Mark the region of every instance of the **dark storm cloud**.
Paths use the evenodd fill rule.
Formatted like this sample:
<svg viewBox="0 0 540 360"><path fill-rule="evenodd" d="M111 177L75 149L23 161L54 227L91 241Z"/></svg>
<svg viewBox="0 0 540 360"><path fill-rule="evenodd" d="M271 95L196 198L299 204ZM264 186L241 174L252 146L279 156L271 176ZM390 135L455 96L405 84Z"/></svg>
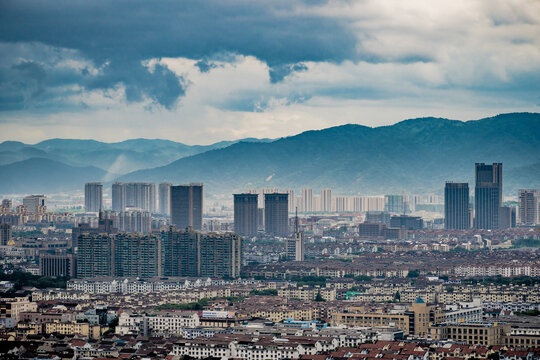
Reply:
<svg viewBox="0 0 540 360"><path fill-rule="evenodd" d="M127 101L139 101L145 96L170 109L178 97L184 94L186 81L178 77L165 67L158 67L151 73L143 63L146 59L167 57L183 57L203 60L197 64L201 72L208 71L214 66L210 59L216 54L233 54L252 55L267 63L271 69L272 82L279 81L291 71L304 70L294 64L304 61L325 61L338 62L354 56L355 38L346 26L336 20L312 15L303 15L294 12L295 2L287 1L258 2L246 1L96 1L60 0L54 2L36 0L32 1L3 1L0 6L0 41L11 43L39 43L61 49L74 49L101 70L98 75L92 75L86 70L76 73L79 79L65 78L66 84L81 84L88 89L108 89L120 83L125 86ZM49 75L43 68L40 74L29 72L38 70L28 68L25 77L34 94L44 90L44 79L55 75ZM20 101L1 99L16 108ZM10 88L25 85L9 84ZM25 101L30 99L25 95Z"/></svg>

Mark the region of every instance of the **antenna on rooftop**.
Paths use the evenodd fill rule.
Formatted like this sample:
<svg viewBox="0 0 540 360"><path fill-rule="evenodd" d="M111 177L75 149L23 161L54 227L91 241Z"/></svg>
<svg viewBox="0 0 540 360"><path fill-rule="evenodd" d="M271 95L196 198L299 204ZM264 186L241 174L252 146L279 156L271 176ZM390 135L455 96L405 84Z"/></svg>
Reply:
<svg viewBox="0 0 540 360"><path fill-rule="evenodd" d="M295 210L295 233L299 232L298 231L298 218L297 213L298 207L296 207Z"/></svg>

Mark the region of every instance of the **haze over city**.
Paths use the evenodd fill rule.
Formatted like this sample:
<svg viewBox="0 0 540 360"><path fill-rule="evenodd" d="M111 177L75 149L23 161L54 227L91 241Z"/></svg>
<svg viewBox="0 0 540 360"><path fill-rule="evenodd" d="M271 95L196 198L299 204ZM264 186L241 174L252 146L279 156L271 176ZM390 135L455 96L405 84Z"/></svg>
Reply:
<svg viewBox="0 0 540 360"><path fill-rule="evenodd" d="M387 0L248 1L134 0L8 0L0 1L0 359L264 360L540 360L540 0L411 1Z"/></svg>

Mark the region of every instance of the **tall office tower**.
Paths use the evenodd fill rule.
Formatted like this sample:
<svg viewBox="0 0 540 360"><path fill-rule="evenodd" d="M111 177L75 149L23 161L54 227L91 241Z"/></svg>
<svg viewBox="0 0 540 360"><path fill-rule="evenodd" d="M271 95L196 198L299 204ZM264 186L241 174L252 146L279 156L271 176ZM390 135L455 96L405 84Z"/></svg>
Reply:
<svg viewBox="0 0 540 360"><path fill-rule="evenodd" d="M77 267L76 273L78 278L87 278L103 276L114 276L114 268L113 264L114 260L114 241L112 235L102 234L96 234L84 233L78 237L78 244Z"/></svg>
<svg viewBox="0 0 540 360"><path fill-rule="evenodd" d="M312 212L313 210L313 190L308 188L304 188L303 190L302 188L303 209L301 209L305 212Z"/></svg>
<svg viewBox="0 0 540 360"><path fill-rule="evenodd" d="M321 211L324 212L331 212L332 210L332 193L331 189L321 189Z"/></svg>
<svg viewBox="0 0 540 360"><path fill-rule="evenodd" d="M234 194L234 232L239 235L244 236L252 237L257 234L258 226L258 194Z"/></svg>
<svg viewBox="0 0 540 360"><path fill-rule="evenodd" d="M241 237L233 233L208 233L200 235L199 258L199 272L198 276L202 277L219 278L236 278L240 276L240 271L242 263L242 248Z"/></svg>
<svg viewBox="0 0 540 360"><path fill-rule="evenodd" d="M399 214L404 214L406 211L406 206L404 197L401 195L385 195L385 204L384 211L387 212Z"/></svg>
<svg viewBox="0 0 540 360"><path fill-rule="evenodd" d="M269 194L265 194L265 234L284 237L289 235L288 226L288 193L271 193Z"/></svg>
<svg viewBox="0 0 540 360"><path fill-rule="evenodd" d="M25 196L23 199L23 205L29 212L34 213L40 212L45 209L46 205L46 196L44 195L28 195L30 196Z"/></svg>
<svg viewBox="0 0 540 360"><path fill-rule="evenodd" d="M112 184L112 209L117 212L120 212L125 210L126 206L126 187L124 183L120 183L116 182Z"/></svg>
<svg viewBox="0 0 540 360"><path fill-rule="evenodd" d="M539 215L540 205L540 194L538 190L534 189L520 189L518 193L519 209L519 224L527 226L533 226L540 223Z"/></svg>
<svg viewBox="0 0 540 360"><path fill-rule="evenodd" d="M287 259L294 261L304 261L304 247L303 232L299 229L298 218L296 214L295 219L295 230L291 238L287 239Z"/></svg>
<svg viewBox="0 0 540 360"><path fill-rule="evenodd" d="M445 229L457 229L462 230L470 228L469 215L469 190L468 183L459 183L447 182L445 186L445 201L444 205L445 217Z"/></svg>
<svg viewBox="0 0 540 360"><path fill-rule="evenodd" d="M57 277L59 276L72 278L76 276L76 271L75 258L73 254L51 254L44 252L46 253L40 253L39 257L40 269L40 275L50 277Z"/></svg>
<svg viewBox="0 0 540 360"><path fill-rule="evenodd" d="M125 232L129 232L150 233L152 230L151 226L152 222L151 214L147 211L123 211L118 214L118 227L119 231Z"/></svg>
<svg viewBox="0 0 540 360"><path fill-rule="evenodd" d="M198 249L200 241L200 233L193 231L193 228L177 230L173 225L166 232L162 232L162 276L181 276L194 277L198 276L199 268Z"/></svg>
<svg viewBox="0 0 540 360"><path fill-rule="evenodd" d="M1 205L2 210L6 212L12 212L13 208L13 203L11 199L3 199Z"/></svg>
<svg viewBox="0 0 540 360"><path fill-rule="evenodd" d="M102 209L103 205L102 196L103 198L103 184L95 182L93 183L85 183L85 210L88 212L98 212Z"/></svg>
<svg viewBox="0 0 540 360"><path fill-rule="evenodd" d="M483 163L475 163L475 176L476 180L475 191L475 228L480 229L499 229L499 209L502 205L502 163L494 163L490 166Z"/></svg>
<svg viewBox="0 0 540 360"><path fill-rule="evenodd" d="M12 233L12 228L11 224L1 223L0 224L0 245L7 245L8 243L11 239Z"/></svg>
<svg viewBox="0 0 540 360"><path fill-rule="evenodd" d="M202 230L203 198L203 184L191 183L193 184L185 185L171 186L170 194L171 224L179 228L186 228L190 226L197 230Z"/></svg>
<svg viewBox="0 0 540 360"><path fill-rule="evenodd" d="M133 233L121 233L114 236L114 245L113 249L114 255L114 276L127 277L137 277L148 278L157 276L161 276L161 238L155 235L149 234L145 235Z"/></svg>
<svg viewBox="0 0 540 360"><path fill-rule="evenodd" d="M159 186L159 213L162 214L166 215L170 215L170 189L172 185L171 183L160 183Z"/></svg>

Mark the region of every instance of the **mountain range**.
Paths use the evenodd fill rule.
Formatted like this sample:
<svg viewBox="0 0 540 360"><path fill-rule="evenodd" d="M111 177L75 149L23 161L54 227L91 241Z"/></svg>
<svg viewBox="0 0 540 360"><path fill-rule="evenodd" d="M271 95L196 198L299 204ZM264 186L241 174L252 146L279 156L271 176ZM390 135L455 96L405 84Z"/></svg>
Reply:
<svg viewBox="0 0 540 360"><path fill-rule="evenodd" d="M16 158L24 160L0 167L0 173L15 172L17 177L0 178L0 193L49 191L81 189L85 181L97 180L140 181L156 182L169 181L175 183L204 182L207 194L223 194L263 187L293 188L310 187L316 189L327 187L344 194L376 194L409 192L414 193L441 193L446 181L469 182L473 187L475 162L502 162L504 167L504 190L507 195L515 195L518 188L540 187L540 113L510 113L479 120L461 121L438 118L421 118L402 121L393 125L374 128L352 124L305 132L297 135L273 140L246 139L233 142L223 142L207 146L190 146L165 140L137 139L111 144L88 140L72 140L54 139L31 145L15 142L0 143L0 164ZM35 178L37 164L46 164L37 171L39 178ZM16 181L23 178L29 181ZM58 174L63 174L59 181Z"/></svg>

